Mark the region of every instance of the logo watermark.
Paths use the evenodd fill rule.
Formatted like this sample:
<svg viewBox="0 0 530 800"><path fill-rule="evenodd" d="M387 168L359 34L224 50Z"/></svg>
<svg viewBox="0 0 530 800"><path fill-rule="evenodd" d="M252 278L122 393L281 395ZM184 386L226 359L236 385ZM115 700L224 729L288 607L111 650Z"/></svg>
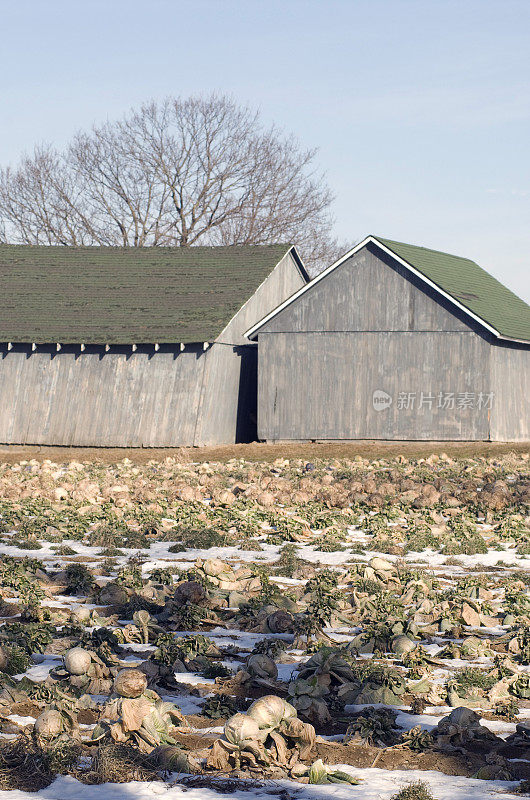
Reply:
<svg viewBox="0 0 530 800"><path fill-rule="evenodd" d="M377 389L373 393L372 400L373 408L377 411L382 411L390 407L393 401L393 397L383 390Z"/></svg>

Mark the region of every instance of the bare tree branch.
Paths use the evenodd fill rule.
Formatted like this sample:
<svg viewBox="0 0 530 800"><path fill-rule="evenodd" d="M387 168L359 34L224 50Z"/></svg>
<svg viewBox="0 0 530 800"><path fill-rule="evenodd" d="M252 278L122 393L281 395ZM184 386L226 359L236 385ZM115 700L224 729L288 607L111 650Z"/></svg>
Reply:
<svg viewBox="0 0 530 800"><path fill-rule="evenodd" d="M228 97L215 95L147 103L121 120L105 124L77 134L62 154L50 147L37 147L32 155L24 157L16 169L6 168L0 171L0 234L4 240L33 244L148 246L189 246L193 245L295 243L309 264L325 267L337 254L337 244L331 234L333 222L330 211L333 198L322 177L315 169L315 151L302 149L293 137L287 137L274 127L265 128L256 112L241 106Z"/></svg>

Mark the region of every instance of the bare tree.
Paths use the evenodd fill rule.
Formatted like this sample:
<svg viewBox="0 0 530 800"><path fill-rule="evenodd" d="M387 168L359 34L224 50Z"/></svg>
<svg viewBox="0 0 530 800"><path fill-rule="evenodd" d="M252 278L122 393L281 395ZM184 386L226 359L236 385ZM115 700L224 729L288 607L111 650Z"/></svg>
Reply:
<svg viewBox="0 0 530 800"><path fill-rule="evenodd" d="M119 121L93 127L89 133L78 133L62 154L49 146L37 148L32 156L24 157L16 169L6 168L0 171L0 230L6 240L32 244L147 246L189 246L203 244L266 244L276 242L295 242L310 265L325 266L338 254L338 244L332 237L331 194L314 165L316 151L301 149L296 140L262 124L258 114L226 97L214 95L148 103Z"/></svg>
<svg viewBox="0 0 530 800"><path fill-rule="evenodd" d="M89 220L83 218L83 198L79 195L75 182L61 155L49 147L37 147L32 157L24 157L17 170L5 169L0 172L0 215L3 238L29 244L83 244L91 241Z"/></svg>

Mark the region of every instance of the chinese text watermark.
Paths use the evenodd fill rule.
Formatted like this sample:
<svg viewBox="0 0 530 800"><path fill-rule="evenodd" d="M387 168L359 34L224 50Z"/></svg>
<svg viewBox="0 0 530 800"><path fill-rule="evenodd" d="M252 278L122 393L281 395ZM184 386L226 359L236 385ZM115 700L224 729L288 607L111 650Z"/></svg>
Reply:
<svg viewBox="0 0 530 800"><path fill-rule="evenodd" d="M431 410L444 411L455 410L461 412L470 409L492 409L494 400L494 393L481 391L477 392L463 391L398 391L395 397L381 389L375 389L372 396L373 409L380 412L391 407L393 403L398 411L406 410L413 411Z"/></svg>

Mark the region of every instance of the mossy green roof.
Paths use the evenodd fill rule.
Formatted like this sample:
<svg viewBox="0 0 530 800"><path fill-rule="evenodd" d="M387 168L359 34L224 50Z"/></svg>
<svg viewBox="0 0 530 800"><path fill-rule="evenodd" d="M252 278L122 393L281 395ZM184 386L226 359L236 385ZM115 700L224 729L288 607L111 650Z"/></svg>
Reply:
<svg viewBox="0 0 530 800"><path fill-rule="evenodd" d="M199 342L215 340L230 320L292 247L285 245L167 248L133 248L2 245L0 249L0 340L13 342L110 344Z"/></svg>
<svg viewBox="0 0 530 800"><path fill-rule="evenodd" d="M477 264L469 259L434 250L373 236L373 239L381 243L431 281L443 291L494 329L503 337L530 342L530 306Z"/></svg>

